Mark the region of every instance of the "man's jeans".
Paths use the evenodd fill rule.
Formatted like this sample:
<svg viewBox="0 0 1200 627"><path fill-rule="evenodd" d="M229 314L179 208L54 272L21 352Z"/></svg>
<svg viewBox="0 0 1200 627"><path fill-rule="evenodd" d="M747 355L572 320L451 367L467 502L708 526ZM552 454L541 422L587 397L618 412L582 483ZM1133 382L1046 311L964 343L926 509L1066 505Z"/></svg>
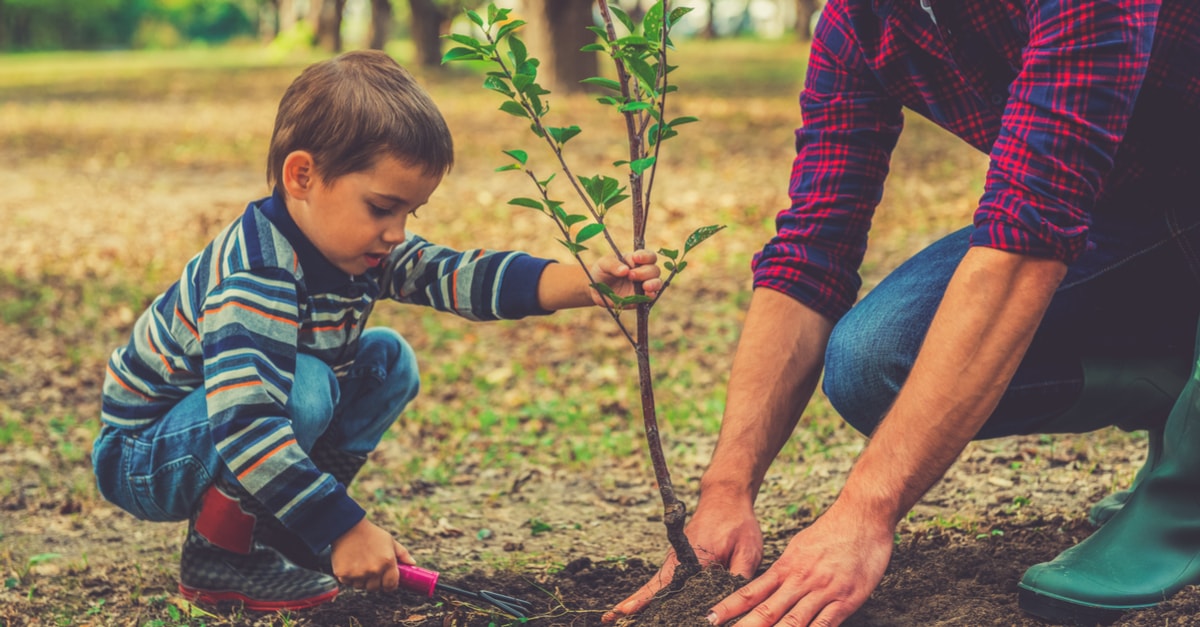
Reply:
<svg viewBox="0 0 1200 627"><path fill-rule="evenodd" d="M230 474L214 446L205 398L205 389L200 387L185 397L160 420L141 431L122 430L105 424L93 448L93 464L100 490L106 498L140 519L155 521L187 520L194 505L219 473ZM315 357L299 354L293 389L286 408L299 445L307 453L319 438L337 450L364 455L375 449L389 427L419 391L419 373L413 350L397 332L384 328L372 328L363 333L354 365L339 384L330 367Z"/></svg>
<svg viewBox="0 0 1200 627"><path fill-rule="evenodd" d="M1186 375L1191 364L1200 306L1200 209L1158 211L1153 217L1122 217L1100 214L1093 218L1089 250L1069 268L1021 364L995 412L977 435L979 439L1039 432L1043 424L1073 406L1083 389L1083 363L1084 359L1178 358ZM969 228L950 234L909 259L872 290L836 325L828 345L823 388L834 408L859 431L869 435L888 410L908 375L955 268L968 249Z"/></svg>

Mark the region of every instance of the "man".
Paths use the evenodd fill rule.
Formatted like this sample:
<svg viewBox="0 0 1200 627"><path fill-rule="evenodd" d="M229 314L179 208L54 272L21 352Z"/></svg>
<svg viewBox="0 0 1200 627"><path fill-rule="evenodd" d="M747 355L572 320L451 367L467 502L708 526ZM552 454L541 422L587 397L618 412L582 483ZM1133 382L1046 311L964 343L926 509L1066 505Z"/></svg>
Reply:
<svg viewBox="0 0 1200 627"><path fill-rule="evenodd" d="M1111 495L1090 511L1101 530L1051 563L1033 566L1020 582L1022 608L1041 617L1083 622L1154 604L1200 578L1200 470L1200 400L1188 375L1200 306L1200 202L1189 192L1200 171L1200 4L1186 0L968 0L829 0L818 25L803 93L789 208L777 217L778 232L754 260L755 290L729 382L724 422L688 533L700 553L750 578L762 558L762 537L752 507L765 473L796 424L824 369L824 391L843 418L872 437L833 505L794 539L767 572L713 607L708 619L718 625L745 613L738 625L837 625L859 608L879 582L890 559L895 525L949 467L970 440L1024 433L1089 431L1111 425L1149 431L1150 457L1130 492ZM867 233L901 126L902 106L927 117L991 156L983 193L970 225L913 256L855 306ZM608 616L637 612L674 572L672 555L658 577Z"/></svg>

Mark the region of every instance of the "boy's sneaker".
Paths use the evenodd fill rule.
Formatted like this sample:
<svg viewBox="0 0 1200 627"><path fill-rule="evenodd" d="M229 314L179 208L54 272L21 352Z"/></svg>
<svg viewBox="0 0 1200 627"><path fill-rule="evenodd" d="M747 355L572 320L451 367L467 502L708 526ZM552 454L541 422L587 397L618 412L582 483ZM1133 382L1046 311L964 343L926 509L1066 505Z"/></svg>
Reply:
<svg viewBox="0 0 1200 627"><path fill-rule="evenodd" d="M274 549L255 539L256 516L246 511L239 499L230 494L241 494L243 500L254 498L239 487L214 484L203 496L200 508L190 522L181 557L179 590L188 601L215 605L233 603L242 605L245 609L263 611L295 610L308 608L333 600L338 592L338 582L332 576L297 566Z"/></svg>

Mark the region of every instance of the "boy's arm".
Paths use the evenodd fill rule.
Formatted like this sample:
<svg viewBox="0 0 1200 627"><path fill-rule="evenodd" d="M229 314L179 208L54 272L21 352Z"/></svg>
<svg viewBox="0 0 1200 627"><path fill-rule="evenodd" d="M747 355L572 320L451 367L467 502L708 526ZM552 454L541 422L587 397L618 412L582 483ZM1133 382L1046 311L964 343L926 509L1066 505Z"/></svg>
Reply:
<svg viewBox="0 0 1200 627"><path fill-rule="evenodd" d="M252 272L240 272L223 277L205 297L196 328L203 347L205 387L214 446L240 484L316 552L344 534L365 516L365 511L346 494L344 487L314 464L297 442L285 409L294 381L300 325L299 292L294 277L284 271L261 270Z"/></svg>

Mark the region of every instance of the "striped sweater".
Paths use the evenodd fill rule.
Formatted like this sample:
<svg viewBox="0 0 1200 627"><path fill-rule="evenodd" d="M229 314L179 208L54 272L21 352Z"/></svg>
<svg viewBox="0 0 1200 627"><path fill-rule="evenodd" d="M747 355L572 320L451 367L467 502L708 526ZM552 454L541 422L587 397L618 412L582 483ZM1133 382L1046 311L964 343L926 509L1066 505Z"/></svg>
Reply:
<svg viewBox="0 0 1200 627"><path fill-rule="evenodd" d="M364 512L331 476L318 470L297 443L285 410L293 385L297 353L319 357L341 378L352 366L359 338L375 301L382 298L431 307L475 320L511 319L547 313L537 303L537 282L548 261L517 252L453 251L412 235L381 266L361 276L349 277L326 260L300 231L287 212L282 197L277 195L255 202L187 264L180 279L156 299L135 324L130 341L111 355L103 388L102 421L117 427L139 432L159 420L189 392L204 387L216 450L244 487L315 550L321 550L363 518Z"/></svg>

